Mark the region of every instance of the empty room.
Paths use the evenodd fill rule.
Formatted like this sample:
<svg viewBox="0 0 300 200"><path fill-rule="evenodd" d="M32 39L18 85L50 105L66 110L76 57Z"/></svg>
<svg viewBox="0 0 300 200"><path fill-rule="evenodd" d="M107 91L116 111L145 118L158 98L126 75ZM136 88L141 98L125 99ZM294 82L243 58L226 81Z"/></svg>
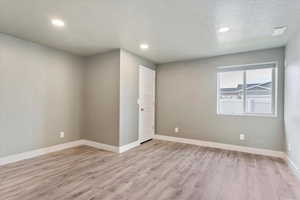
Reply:
<svg viewBox="0 0 300 200"><path fill-rule="evenodd" d="M0 0L0 200L300 200L300 0L121 0Z"/></svg>

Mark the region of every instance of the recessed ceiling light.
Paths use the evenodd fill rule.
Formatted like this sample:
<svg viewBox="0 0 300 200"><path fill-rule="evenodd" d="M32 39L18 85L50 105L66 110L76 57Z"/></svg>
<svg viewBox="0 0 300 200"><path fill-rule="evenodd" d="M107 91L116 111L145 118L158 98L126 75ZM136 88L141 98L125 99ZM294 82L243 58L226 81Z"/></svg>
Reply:
<svg viewBox="0 0 300 200"><path fill-rule="evenodd" d="M230 28L228 27L223 27L219 28L218 32L220 33L224 33L230 31Z"/></svg>
<svg viewBox="0 0 300 200"><path fill-rule="evenodd" d="M278 27L274 27L273 30L272 36L276 36L283 35L287 29L287 27L285 26L280 26Z"/></svg>
<svg viewBox="0 0 300 200"><path fill-rule="evenodd" d="M143 50L145 50L149 48L149 45L147 44L140 44L140 48Z"/></svg>
<svg viewBox="0 0 300 200"><path fill-rule="evenodd" d="M59 27L64 27L65 25L64 21L60 19L52 19L51 21L52 25Z"/></svg>

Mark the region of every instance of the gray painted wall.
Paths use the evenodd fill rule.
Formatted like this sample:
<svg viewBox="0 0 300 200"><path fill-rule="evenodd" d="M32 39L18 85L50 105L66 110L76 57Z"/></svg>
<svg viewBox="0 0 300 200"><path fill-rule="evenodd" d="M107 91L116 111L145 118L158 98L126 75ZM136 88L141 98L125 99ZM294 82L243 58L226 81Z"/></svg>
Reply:
<svg viewBox="0 0 300 200"><path fill-rule="evenodd" d="M117 146L127 144L138 140L138 66L142 65L155 69L155 65L151 62L124 50L118 50L86 58L77 57L61 51L52 49L6 35L0 34L0 138L0 156L4 156L76 140L82 138ZM283 70L284 48L261 51L160 65L157 70L157 133L173 136L212 141L278 150L282 150L284 145L283 128ZM216 116L216 67L222 65L245 64L278 60L279 66L278 118ZM288 105L295 105L294 92L297 88L288 82L294 83L297 78L294 74L298 69L292 64L298 62L296 55L300 48L293 43L287 50L288 64L288 74L287 89L292 92L287 93L287 99ZM295 130L296 125L289 124L287 119L287 130L291 137L288 141L294 141ZM294 107L290 107L287 113L288 118L295 119L295 113L291 113ZM239 142L239 133L245 133L247 138L246 142ZM173 130L175 126L180 126L180 133L174 135ZM66 135L64 139L59 138L59 131L64 131ZM295 153L292 157L299 155Z"/></svg>
<svg viewBox="0 0 300 200"><path fill-rule="evenodd" d="M118 146L119 144L119 97L120 79L119 81L120 73L120 50L117 50L103 54L93 56L87 58L84 73L84 93L83 98L84 106L83 131L82 138L106 144Z"/></svg>
<svg viewBox="0 0 300 200"><path fill-rule="evenodd" d="M140 64L154 68L153 63L124 50L117 50L103 54L85 58L74 56L64 52L52 49L6 35L0 34L0 120L0 157L41 148L80 139L81 138L116 146L127 144L138 140L138 108L137 104L138 92L138 68ZM59 135L60 131L65 131L65 138L61 139ZM118 131L120 126L123 131Z"/></svg>
<svg viewBox="0 0 300 200"><path fill-rule="evenodd" d="M142 65L150 68L154 70L156 66L150 61L142 58L125 50L121 50L120 65L120 130L120 143L119 141L120 146L125 145L138 140L138 118L139 120L138 111L138 105L137 103L139 87L139 79L138 81L139 73L139 66Z"/></svg>
<svg viewBox="0 0 300 200"><path fill-rule="evenodd" d="M86 58L86 64L84 72L84 91L83 100L84 104L83 133L83 138L106 144L118 146L125 145L138 140L138 107L137 103L138 95L138 81L139 65L144 65L155 69L155 65L149 61L124 50L116 50L111 52Z"/></svg>
<svg viewBox="0 0 300 200"><path fill-rule="evenodd" d="M156 119L156 133L164 135L217 142L231 144L275 150L284 150L283 119L283 83L284 79L283 74L284 52L284 48L278 48L267 50L250 52L210 58L164 64L157 67L157 96ZM256 63L264 62L278 61L279 65L278 68L279 72L278 83L278 117L274 118L264 117L255 117L217 116L216 114L217 102L216 98L217 92L217 74L216 67L221 66ZM246 141L240 141L238 135L242 133L246 135ZM174 129L177 125L180 129L179 133L174 133Z"/></svg>
<svg viewBox="0 0 300 200"><path fill-rule="evenodd" d="M82 85L82 59L64 52L44 47L39 45L2 34L0 34L0 157L13 154L76 140L80 138L81 110L80 112ZM59 138L59 131L65 131L65 138Z"/></svg>
<svg viewBox="0 0 300 200"><path fill-rule="evenodd" d="M288 153L288 155L293 162L299 167L300 165L300 148L299 144L300 138L300 33L296 34L289 42L286 48L286 53L285 58L286 56L285 79L285 131L287 139L287 144L290 144L291 149Z"/></svg>

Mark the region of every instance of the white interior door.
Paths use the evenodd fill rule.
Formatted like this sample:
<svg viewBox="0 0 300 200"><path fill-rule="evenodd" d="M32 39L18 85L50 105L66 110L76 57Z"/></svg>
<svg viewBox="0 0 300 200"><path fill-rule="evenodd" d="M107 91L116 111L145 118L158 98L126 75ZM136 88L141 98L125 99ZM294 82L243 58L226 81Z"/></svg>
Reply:
<svg viewBox="0 0 300 200"><path fill-rule="evenodd" d="M139 123L139 138L140 142L144 142L154 137L155 117L155 71L146 67L140 65L139 70Z"/></svg>

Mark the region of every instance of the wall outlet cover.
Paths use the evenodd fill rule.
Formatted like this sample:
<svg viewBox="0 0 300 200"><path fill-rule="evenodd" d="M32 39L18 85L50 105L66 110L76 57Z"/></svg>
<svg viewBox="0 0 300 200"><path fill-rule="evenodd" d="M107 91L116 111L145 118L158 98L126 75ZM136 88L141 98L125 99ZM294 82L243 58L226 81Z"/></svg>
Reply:
<svg viewBox="0 0 300 200"><path fill-rule="evenodd" d="M179 132L179 128L177 127L175 127L174 132L177 133Z"/></svg>
<svg viewBox="0 0 300 200"><path fill-rule="evenodd" d="M240 134L240 140L245 140L245 135L244 134Z"/></svg>
<svg viewBox="0 0 300 200"><path fill-rule="evenodd" d="M292 149L292 148L291 144L288 144L288 151L289 153Z"/></svg>
<svg viewBox="0 0 300 200"><path fill-rule="evenodd" d="M65 134L64 132L60 132L60 138L64 138Z"/></svg>

